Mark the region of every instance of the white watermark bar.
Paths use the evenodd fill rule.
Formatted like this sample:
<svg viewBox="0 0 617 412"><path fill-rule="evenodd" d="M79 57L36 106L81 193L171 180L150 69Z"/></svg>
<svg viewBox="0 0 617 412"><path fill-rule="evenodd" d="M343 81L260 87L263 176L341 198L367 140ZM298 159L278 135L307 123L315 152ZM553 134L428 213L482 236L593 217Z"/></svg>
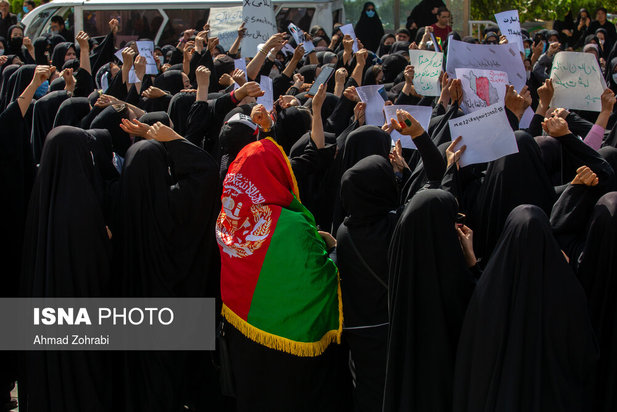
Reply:
<svg viewBox="0 0 617 412"><path fill-rule="evenodd" d="M211 298L0 298L0 350L17 351L66 350L111 350L168 351L215 350L215 300Z"/></svg>

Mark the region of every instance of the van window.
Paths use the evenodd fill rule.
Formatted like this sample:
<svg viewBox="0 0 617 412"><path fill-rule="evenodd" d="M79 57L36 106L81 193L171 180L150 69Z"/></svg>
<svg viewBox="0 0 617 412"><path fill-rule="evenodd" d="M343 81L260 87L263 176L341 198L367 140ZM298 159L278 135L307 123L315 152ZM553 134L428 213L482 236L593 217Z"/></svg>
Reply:
<svg viewBox="0 0 617 412"><path fill-rule="evenodd" d="M119 31L116 37L116 47L121 47L122 44L128 41L145 38L154 40L163 21L163 17L159 11L150 9L151 10L122 10L118 11L110 10L83 10L83 19L84 29L91 37L106 36L109 32L109 22L112 18L116 18L119 22Z"/></svg>
<svg viewBox="0 0 617 412"><path fill-rule="evenodd" d="M279 9L276 15L277 27L279 32L287 32L287 28L290 22L292 22L301 29L306 32L309 32L313 16L315 12L315 8L294 8L284 7Z"/></svg>
<svg viewBox="0 0 617 412"><path fill-rule="evenodd" d="M342 23L342 9L338 9L332 12L332 20L333 24L338 23Z"/></svg>
<svg viewBox="0 0 617 412"><path fill-rule="evenodd" d="M161 37L158 42L159 45L171 44L175 46L185 30L190 29L196 29L200 32L208 20L210 9L164 9L164 11L168 16L169 19Z"/></svg>
<svg viewBox="0 0 617 412"><path fill-rule="evenodd" d="M53 16L58 9L58 7L51 7L36 14L32 22L26 27L25 36L34 39L40 35L40 31L48 20Z"/></svg>

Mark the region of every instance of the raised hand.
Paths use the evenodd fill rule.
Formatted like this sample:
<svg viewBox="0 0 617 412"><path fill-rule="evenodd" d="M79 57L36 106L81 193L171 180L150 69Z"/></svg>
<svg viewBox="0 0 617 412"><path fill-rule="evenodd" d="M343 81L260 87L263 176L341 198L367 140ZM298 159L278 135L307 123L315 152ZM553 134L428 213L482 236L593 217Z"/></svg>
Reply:
<svg viewBox="0 0 617 412"><path fill-rule="evenodd" d="M425 132L423 128L417 120L411 115L407 112L400 109L396 111L397 119L391 119L390 123L395 130L404 135L410 136L414 139L420 136Z"/></svg>

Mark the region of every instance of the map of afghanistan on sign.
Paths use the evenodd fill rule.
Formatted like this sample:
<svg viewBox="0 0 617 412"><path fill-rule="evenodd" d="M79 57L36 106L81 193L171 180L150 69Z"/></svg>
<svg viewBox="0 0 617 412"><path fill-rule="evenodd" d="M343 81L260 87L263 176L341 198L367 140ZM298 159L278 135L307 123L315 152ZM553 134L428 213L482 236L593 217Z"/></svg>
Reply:
<svg viewBox="0 0 617 412"><path fill-rule="evenodd" d="M471 113L485 107L498 103L504 103L506 87L508 83L508 78L507 73L499 71L472 69L464 69L456 68L456 77L461 80L463 91L463 99L461 106L464 113Z"/></svg>

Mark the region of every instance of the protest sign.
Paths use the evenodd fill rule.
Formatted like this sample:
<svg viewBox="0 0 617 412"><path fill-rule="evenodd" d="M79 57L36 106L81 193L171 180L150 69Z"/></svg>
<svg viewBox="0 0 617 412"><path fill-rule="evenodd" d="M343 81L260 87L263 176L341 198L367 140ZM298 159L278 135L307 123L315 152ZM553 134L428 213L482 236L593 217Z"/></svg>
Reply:
<svg viewBox="0 0 617 412"><path fill-rule="evenodd" d="M440 86L440 74L442 70L443 53L423 50L409 50L410 62L409 64L414 67L414 76L413 83L417 93L423 96L439 96L441 91Z"/></svg>
<svg viewBox="0 0 617 412"><path fill-rule="evenodd" d="M209 37L217 37L219 40L219 44L226 50L230 49L237 37L237 31L242 22L242 6L234 6L236 7L216 8L211 8L209 19L210 29Z"/></svg>
<svg viewBox="0 0 617 412"><path fill-rule="evenodd" d="M602 76L600 68L594 55L589 53L567 52L558 52L554 58L550 78L552 79L555 92L550 106L577 110L597 111L601 111L601 95L606 87L606 82Z"/></svg>
<svg viewBox="0 0 617 412"><path fill-rule="evenodd" d="M158 74L158 70L153 52L154 52L154 41L135 41L140 55L144 56L146 59L146 74Z"/></svg>
<svg viewBox="0 0 617 412"><path fill-rule="evenodd" d="M498 103L504 104L506 87L508 83L508 78L507 73L500 71L472 69L465 69L457 68L455 71L457 78L461 80L463 91L463 99L461 104L461 108L465 114L471 113L482 108Z"/></svg>
<svg viewBox="0 0 617 412"><path fill-rule="evenodd" d="M355 88L362 102L366 103L365 116L365 123L368 125L374 125L379 127L383 126L385 120L383 110L385 102L379 92L383 85L368 85Z"/></svg>
<svg viewBox="0 0 617 412"><path fill-rule="evenodd" d="M389 124L391 119L397 119L396 112L399 109L407 112L419 122L426 132L428 130L432 113L432 107L428 106L395 105L391 105L389 106L384 106L385 119ZM412 140L411 136L403 135L394 129L391 133L392 142L395 143L400 139L403 148L416 149L416 147Z"/></svg>
<svg viewBox="0 0 617 412"><path fill-rule="evenodd" d="M260 80L260 87L264 94L264 95L257 98L257 103L264 105L267 111L270 112L273 108L273 83L271 77L261 75Z"/></svg>
<svg viewBox="0 0 617 412"><path fill-rule="evenodd" d="M289 23L288 29L295 41L297 46L302 45L304 49L304 54L305 56L315 49L314 44L310 41L306 41L304 33L301 29L292 23Z"/></svg>
<svg viewBox="0 0 617 412"><path fill-rule="evenodd" d="M466 145L467 147L460 159L459 163L461 167L473 164L489 162L519 151L515 136L507 118L505 108L499 103L476 111L472 113L449 121L450 132L453 139L462 135L462 141L456 149Z"/></svg>
<svg viewBox="0 0 617 412"><path fill-rule="evenodd" d="M508 81L519 93L526 84L526 75L525 70L518 47L512 44L497 45L471 44L451 39L448 45L448 52L446 66L446 71L451 78L456 77L455 68L471 68L487 70L503 71L508 74Z"/></svg>
<svg viewBox="0 0 617 412"><path fill-rule="evenodd" d="M505 35L509 44L516 44L518 47L520 52L524 52L524 47L521 34L521 30L518 10L511 10L495 14L495 17L502 35Z"/></svg>
<svg viewBox="0 0 617 412"><path fill-rule="evenodd" d="M242 55L246 57L254 57L258 51L257 48L258 44L267 42L270 37L277 33L277 29L272 0L253 0L249 1L245 1L242 10L242 18L245 23L246 33L242 43Z"/></svg>
<svg viewBox="0 0 617 412"><path fill-rule="evenodd" d="M358 50L359 50L357 40L354 29L352 24L347 24L345 25L340 27L341 32L345 35L349 35L350 37L354 39L354 41L352 49L355 54Z"/></svg>

